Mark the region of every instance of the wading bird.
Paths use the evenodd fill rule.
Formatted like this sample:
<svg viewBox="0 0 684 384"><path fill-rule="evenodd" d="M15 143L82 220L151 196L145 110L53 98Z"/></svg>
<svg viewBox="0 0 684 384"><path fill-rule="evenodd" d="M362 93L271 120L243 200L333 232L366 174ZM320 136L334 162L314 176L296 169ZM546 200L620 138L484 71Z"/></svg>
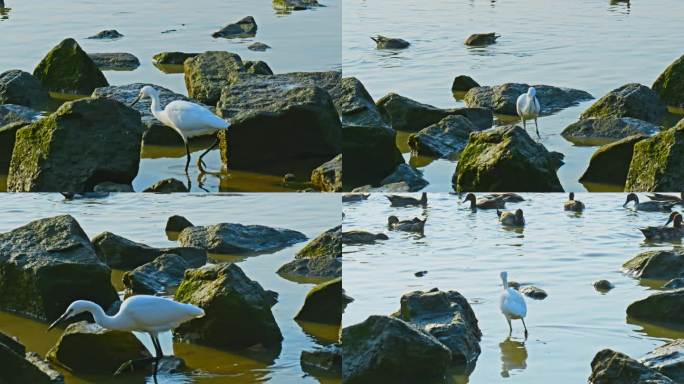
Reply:
<svg viewBox="0 0 684 384"><path fill-rule="evenodd" d="M541 111L540 104L536 96L536 89L533 87L529 87L526 93L520 95L516 102L516 108L518 116L520 117L523 124L523 128L526 129L526 121L532 119L534 120L537 135L540 139L538 128L537 118Z"/></svg>
<svg viewBox="0 0 684 384"><path fill-rule="evenodd" d="M506 271L502 271L500 275L503 283L503 291L500 297L500 309L507 321L509 326L509 338L513 330L512 329L511 320L519 319L522 321L524 328L524 333L526 340L528 336L528 332L524 320L526 316L527 310L526 304L522 294L513 288L508 286L508 275Z"/></svg>
<svg viewBox="0 0 684 384"><path fill-rule="evenodd" d="M634 193L629 193L623 206L626 207L632 200L634 203L634 209L642 211L671 211L672 207L677 203L672 202L654 201L639 202L638 196Z"/></svg>
<svg viewBox="0 0 684 384"><path fill-rule="evenodd" d="M585 206L582 202L574 199L575 195L574 196L574 192L570 192L569 195L569 199L564 204L564 209L565 211L569 211L580 212L584 210Z"/></svg>
<svg viewBox="0 0 684 384"><path fill-rule="evenodd" d="M130 106L135 105L140 99L149 97L151 100L151 112L160 122L176 131L184 141L187 158L185 169L187 175L190 159L189 139L195 137L210 135L216 135L219 131L228 129L230 125L227 121L222 119L203 106L188 101L180 100L172 101L162 110L160 103L159 93L154 87L147 85L142 88L137 98L132 102ZM198 166L201 172L207 173L203 167L207 165L203 161L203 157L219 144L218 135L215 141L205 152L201 154L198 160Z"/></svg>
<svg viewBox="0 0 684 384"><path fill-rule="evenodd" d="M117 314L109 317L100 306L94 302L83 300L78 300L71 303L63 315L49 326L48 331L60 323L79 314L87 312L91 314L98 325L107 329L142 333L149 334L155 349L149 352L154 355L154 374L155 382L160 359L163 357L163 350L159 339L160 335L169 333L183 323L204 316L204 310L191 304L180 303L163 297L144 295L135 295L124 300ZM119 370L120 371L128 364L124 364Z"/></svg>

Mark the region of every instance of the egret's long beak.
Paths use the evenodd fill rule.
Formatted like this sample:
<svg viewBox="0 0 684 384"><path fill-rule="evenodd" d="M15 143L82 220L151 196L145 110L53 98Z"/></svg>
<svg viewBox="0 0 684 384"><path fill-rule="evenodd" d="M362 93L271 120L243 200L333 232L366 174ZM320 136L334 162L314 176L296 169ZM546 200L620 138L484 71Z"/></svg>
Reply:
<svg viewBox="0 0 684 384"><path fill-rule="evenodd" d="M49 331L59 324L61 322L66 319L66 313L65 313L56 320L48 327L47 331Z"/></svg>
<svg viewBox="0 0 684 384"><path fill-rule="evenodd" d="M141 99L142 95L138 95L138 97L128 106L132 107Z"/></svg>

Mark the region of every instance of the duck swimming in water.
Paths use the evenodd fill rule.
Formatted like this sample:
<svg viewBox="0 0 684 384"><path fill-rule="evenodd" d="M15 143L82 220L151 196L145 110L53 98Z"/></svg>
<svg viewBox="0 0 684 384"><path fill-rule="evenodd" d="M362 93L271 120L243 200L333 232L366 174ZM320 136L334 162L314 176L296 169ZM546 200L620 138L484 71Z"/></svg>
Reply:
<svg viewBox="0 0 684 384"><path fill-rule="evenodd" d="M472 210L481 209L495 209L504 208L506 201L500 198L489 198L485 197L477 199L474 193L468 193L463 201L464 202L470 201L470 207Z"/></svg>
<svg viewBox="0 0 684 384"><path fill-rule="evenodd" d="M484 199L495 199L502 200L507 203L521 202L526 200L522 197L522 196L516 193L508 192L504 193L496 193L488 194L482 197Z"/></svg>
<svg viewBox="0 0 684 384"><path fill-rule="evenodd" d="M641 211L671 211L675 203L670 202L656 201L639 202L638 196L634 193L628 193L626 201L623 205L624 208L632 201L634 201L634 209Z"/></svg>
<svg viewBox="0 0 684 384"><path fill-rule="evenodd" d="M344 194L342 197L342 202L357 202L366 200L371 195L367 193L347 193L349 194Z"/></svg>
<svg viewBox="0 0 684 384"><path fill-rule="evenodd" d="M409 220L405 220L401 221L395 216L390 216L388 219L388 228L392 230L396 230L403 231L407 232L424 233L424 227L427 219L419 220L421 219L416 218Z"/></svg>
<svg viewBox="0 0 684 384"><path fill-rule="evenodd" d="M525 225L525 221L522 209L518 209L514 212L502 212L497 209L497 215L501 224L505 226L514 226L519 227Z"/></svg>
<svg viewBox="0 0 684 384"><path fill-rule="evenodd" d="M681 204L684 203L684 192L680 192L680 196L676 196L667 194L654 193L650 195L646 195L650 200L657 201L662 201L673 202Z"/></svg>
<svg viewBox="0 0 684 384"><path fill-rule="evenodd" d="M582 202L574 199L575 195L574 196L574 192L570 192L569 195L569 199L564 204L564 209L565 211L569 211L580 212L584 210L585 206Z"/></svg>
<svg viewBox="0 0 684 384"><path fill-rule="evenodd" d="M644 228L638 228L644 235L646 239L653 240L681 240L684 236L684 226L682 226L683 216L678 212L672 212L667 222L664 226L651 226ZM672 221L674 226L670 227L666 226Z"/></svg>
<svg viewBox="0 0 684 384"><path fill-rule="evenodd" d="M420 199L415 199L417 198L395 195L386 195L387 199L390 201L390 205L394 207L419 206L417 205L427 206L427 193L423 192Z"/></svg>

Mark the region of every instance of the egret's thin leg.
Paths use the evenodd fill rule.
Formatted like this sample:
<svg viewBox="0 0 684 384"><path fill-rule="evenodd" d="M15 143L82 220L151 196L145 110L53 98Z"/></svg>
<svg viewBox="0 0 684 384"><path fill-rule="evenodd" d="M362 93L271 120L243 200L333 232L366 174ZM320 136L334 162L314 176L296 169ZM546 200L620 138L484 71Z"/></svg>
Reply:
<svg viewBox="0 0 684 384"><path fill-rule="evenodd" d="M524 117L521 117L522 122L523 124L523 128L526 129L526 121Z"/></svg>
<svg viewBox="0 0 684 384"><path fill-rule="evenodd" d="M156 379L158 370L159 361L163 356L163 352L159 341L157 337L157 335L150 334L153 344L155 348L155 363L154 367L153 376L156 383Z"/></svg>
<svg viewBox="0 0 684 384"><path fill-rule="evenodd" d="M510 318L506 317L507 323L508 321L509 329L509 337L511 336L512 332L512 326Z"/></svg>
<svg viewBox="0 0 684 384"><path fill-rule="evenodd" d="M218 136L217 136L214 142L206 151L201 154L198 160L198 167L202 172L207 173L213 174L217 174L219 173L208 172L203 168L207 166L206 165L203 161L203 157L217 146L220 142Z"/></svg>
<svg viewBox="0 0 684 384"><path fill-rule="evenodd" d="M528 335L528 331L525 324L524 319L525 318L521 318L522 322L524 326L524 331L525 339L527 339Z"/></svg>
<svg viewBox="0 0 684 384"><path fill-rule="evenodd" d="M537 117L534 118L536 132L538 137L538 138L542 138L541 137L538 130Z"/></svg>
<svg viewBox="0 0 684 384"><path fill-rule="evenodd" d="M187 159L185 167L185 172L187 175L190 162L191 157L190 154L189 144L188 141L185 141L185 146Z"/></svg>

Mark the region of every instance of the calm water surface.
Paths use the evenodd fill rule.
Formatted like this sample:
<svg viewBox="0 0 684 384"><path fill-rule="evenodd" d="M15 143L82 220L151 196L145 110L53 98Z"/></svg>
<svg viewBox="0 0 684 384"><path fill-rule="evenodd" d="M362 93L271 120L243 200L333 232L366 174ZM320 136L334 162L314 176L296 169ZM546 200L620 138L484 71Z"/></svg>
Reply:
<svg viewBox="0 0 684 384"><path fill-rule="evenodd" d="M140 82L157 84L187 96L183 74L165 74L153 65L152 56L163 51L203 52L210 50L225 50L239 54L245 60L265 60L275 72L340 70L341 66L341 9L339 0L321 0L324 7L280 15L272 8L272 0L233 0L229 1L201 0L186 2L154 0L145 1L127 0L108 2L93 0L60 0L48 2L37 0L7 0L5 5L11 9L0 12L0 72L11 69L20 69L31 72L47 52L64 38L74 37L86 52L129 52L138 57L142 65L134 71L105 71L105 75L110 84L119 85ZM163 148L152 147L144 149L139 174L132 184L137 192L160 180L173 176L185 182L185 149L180 147ZM223 181L211 175L201 181L206 189L228 191L265 191L284 190L280 185L281 177L231 171L222 174ZM222 27L249 15L253 16L258 24L257 37L241 39L213 39L211 34ZM193 162L190 170L193 190L200 191L195 161L201 150L212 144L210 140L193 148ZM91 40L85 39L104 29L116 29L125 36L117 40ZM208 168L214 170L221 169L220 153L216 150L205 158ZM256 40L265 43L273 48L264 52L254 52L246 48Z"/></svg>
<svg viewBox="0 0 684 384"><path fill-rule="evenodd" d="M684 2L672 0L627 3L604 0L581 0L569 2L560 0L488 1L460 0L435 0L429 1L345 0L343 10L343 75L359 77L375 100L390 92L396 92L422 102L445 108L462 107L463 103L455 100L451 93L451 84L454 77L463 74L471 76L482 85L494 85L509 82L562 86L586 90L597 98L626 83L637 82L650 86L663 69L683 54L681 43L684 33L681 27L681 16L684 12ZM557 172L565 190L616 190L615 186L583 186L578 181L596 147L578 147L560 137L560 132L577 118L593 101L589 101L539 120L542 143L549 149L565 154L565 165ZM451 177L455 169L455 162L411 157L406 141L408 136L399 134L398 144L406 159L422 169L430 184L425 190L443 192L451 190ZM398 51L379 51L368 37L376 34L403 38L411 42L409 49ZM470 34L494 31L502 35L497 44L483 48L469 48L462 43Z"/></svg>
<svg viewBox="0 0 684 384"><path fill-rule="evenodd" d="M454 375L452 382L477 384L502 383L540 384L552 381L559 384L585 382L590 373L590 363L596 352L604 348L612 348L637 358L667 340L684 337L684 330L674 330L626 319L626 309L629 304L648 295L664 283L659 281L641 282L620 273L621 265L633 256L646 250L669 249L682 246L673 243L646 244L638 227L665 224L667 213L637 212L622 207L626 195L611 193L578 194L576 198L584 202L588 208L581 214L563 212L564 194L524 194L527 201L508 205L508 209L523 208L527 224L523 231L507 230L499 225L495 211L481 210L473 214L457 195L429 193L429 208L391 208L383 194L375 194L363 203L344 203L344 230L359 229L388 233L389 240L373 245L344 247L344 287L347 294L356 300L347 307L343 320L343 327L363 321L371 314L389 314L398 310L400 297L406 292L435 288L459 291L470 301L483 333L481 344L482 352L470 378ZM549 296L540 302L527 297L529 340L524 341L521 322L514 322L513 338L508 341L508 326L498 307L498 299L502 289L499 271L508 270L510 280L532 284L545 290ZM427 217L424 237L386 230L386 221L389 214L401 218ZM615 288L604 296L593 289L592 282L605 278L615 284ZM429 272L422 278L415 277L413 273L425 270Z"/></svg>
<svg viewBox="0 0 684 384"><path fill-rule="evenodd" d="M110 231L135 241L159 247L178 245L167 238L164 229L168 216L175 214L183 215L197 225L207 225L222 222L269 225L301 231L311 238L339 223L340 202L338 196L317 194L252 194L239 196L217 195L184 195L118 194L105 199L64 201L59 194L5 194L0 197L0 209L5 213L0 221L0 232L6 232L35 219L64 214L73 215L91 238L104 231ZM244 259L225 255L209 255L215 261L236 261L250 278L260 283L263 287L280 293L279 301L273 308L274 315L284 337L280 353L267 359L254 357L248 353L230 352L192 344L179 343L175 344L175 353L184 359L194 373L160 376L159 383L252 383L259 382L282 383L336 383L340 380L306 376L300 367L300 352L331 343L337 339L338 327L296 323L293 319L312 285L287 281L275 273L280 266L293 258L304 242L280 251ZM47 324L25 319L5 312L0 312L0 331L16 336L29 350L44 355L60 336L60 331L46 332ZM121 383L122 379L115 380L108 376L77 377L65 372L68 384L103 383ZM121 271L114 270L112 280L117 289L122 290ZM152 382L151 378L140 377L132 382Z"/></svg>

